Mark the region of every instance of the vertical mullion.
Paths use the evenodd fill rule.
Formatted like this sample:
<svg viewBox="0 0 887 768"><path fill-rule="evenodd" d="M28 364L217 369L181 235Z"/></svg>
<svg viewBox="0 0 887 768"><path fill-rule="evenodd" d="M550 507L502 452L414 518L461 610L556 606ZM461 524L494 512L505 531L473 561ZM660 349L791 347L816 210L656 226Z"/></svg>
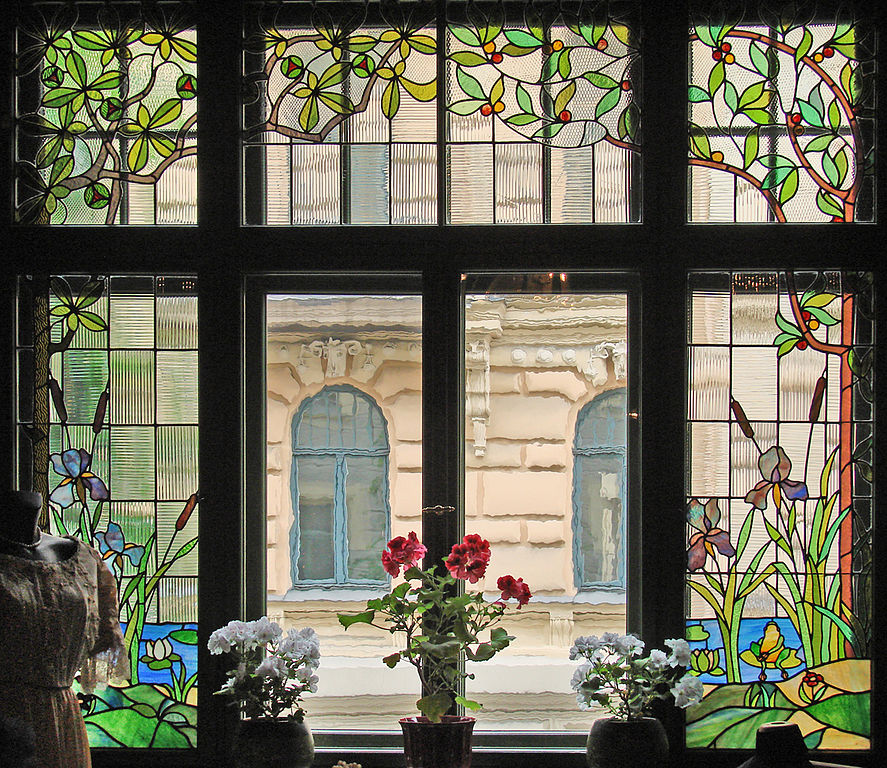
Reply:
<svg viewBox="0 0 887 768"><path fill-rule="evenodd" d="M447 96L446 67L447 25L446 20L447 0L436 0L436 28L437 42L436 65L437 97L436 104L437 176L436 180L437 192L437 226L443 226L447 224L448 201L447 196L447 149L446 145L447 129L447 117L446 106Z"/></svg>

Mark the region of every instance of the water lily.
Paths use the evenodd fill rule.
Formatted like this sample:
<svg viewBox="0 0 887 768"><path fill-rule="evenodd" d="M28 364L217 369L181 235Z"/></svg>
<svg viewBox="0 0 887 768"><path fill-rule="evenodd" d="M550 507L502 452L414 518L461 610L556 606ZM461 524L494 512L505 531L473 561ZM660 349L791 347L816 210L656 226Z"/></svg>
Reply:
<svg viewBox="0 0 887 768"><path fill-rule="evenodd" d="M766 496L772 491L773 498L777 508L781 507L782 495L791 500L806 500L808 496L808 490L805 482L788 479L791 469L791 462L783 449L779 446L773 446L759 457L758 466L764 480L758 482L746 496L745 501L762 510L767 508Z"/></svg>
<svg viewBox="0 0 887 768"><path fill-rule="evenodd" d="M102 501L110 498L108 488L102 480L89 470L92 458L89 452L82 449L68 449L61 453L54 453L50 457L53 468L56 473L64 478L49 496L49 500L63 508L67 508L75 503L75 488L80 501L85 505L87 491L92 500Z"/></svg>
<svg viewBox="0 0 887 768"><path fill-rule="evenodd" d="M717 499L711 499L704 505L696 498L690 500L687 511L687 520L691 527L699 531L690 538L688 553L688 570L693 571L701 569L704 565L708 556L715 557L716 551L725 556L733 556L737 553L729 540L727 532L718 527L721 515Z"/></svg>

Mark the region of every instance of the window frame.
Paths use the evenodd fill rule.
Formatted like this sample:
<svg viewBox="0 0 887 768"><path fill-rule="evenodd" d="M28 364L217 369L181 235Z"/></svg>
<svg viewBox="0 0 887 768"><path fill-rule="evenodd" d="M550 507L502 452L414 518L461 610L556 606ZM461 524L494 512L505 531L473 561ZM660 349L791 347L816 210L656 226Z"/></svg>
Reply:
<svg viewBox="0 0 887 768"><path fill-rule="evenodd" d="M264 495L247 469L262 427L246 406L256 383L244 361L258 319L244 298L251 286L270 275L320 271L342 282L344 274L370 273L391 291L405 273L421 271L426 355L435 365L424 374L426 408L423 440L443 458L423 474L424 497L436 504L459 497L459 479L446 469L459 463L460 341L444 331L459 324L459 275L465 270L533 271L599 269L634 271L638 276L640 305L633 318L643 325L637 351L644 361L640 389L640 547L645 556L639 566L639 630L651 646L683 632L685 534L683 440L686 409L686 298L688 273L694 269L835 268L873 271L878 298L885 296L884 266L873 261L885 243L885 164L876 167L876 223L843 225L687 225L686 45L688 2L642 4L644 115L656 117L642 154L642 223L618 225L423 226L266 228L241 226L239 141L241 113L238 91L241 67L239 14L209 3L197 4L198 72L204 97L198 104L198 125L213 127L200 133L198 224L192 227L20 227L12 225L12 184L0 185L4 238L12 254L11 274L72 272L128 274L195 272L198 276L200 375L200 668L198 749L187 752L96 750L95 766L188 766L224 764L235 717L213 693L224 679L223 666L204 647L210 631L236 616L257 617L264 586L245 577L252 563L263 561L256 515L246 515ZM3 281L3 308L0 425L4 455L15 456L15 280ZM816 753L817 760L874 765L887 748L887 667L883 642L875 638L873 744L868 753ZM565 768L585 765L581 748L532 748L516 737L511 748L478 747L474 765L546 766L554 753ZM684 751L680 712L663 713L674 755L683 766L735 766L749 755L745 751ZM330 766L340 759L360 761L365 768L396 763L397 744L386 750L356 744L351 751L319 749L316 766ZM13 22L0 31L5 43L0 108L10 116L13 103ZM435 557L459 533L455 520L425 516L425 536ZM875 615L887 615L883 568L875 568ZM874 538L887 541L887 514L876 516ZM876 349L876 369L887 370L887 343ZM882 7L868 7L865 14L882 31ZM875 434L875 453L887 454L883 428ZM11 130L2 137L7 163L13 155ZM887 146L883 118L877 126L876 146ZM876 82L878 103L887 104L883 75ZM875 484L885 485L885 462L875 467ZM15 482L12 461L5 464L5 480L11 488ZM883 409L886 397L882 386L875 397Z"/></svg>

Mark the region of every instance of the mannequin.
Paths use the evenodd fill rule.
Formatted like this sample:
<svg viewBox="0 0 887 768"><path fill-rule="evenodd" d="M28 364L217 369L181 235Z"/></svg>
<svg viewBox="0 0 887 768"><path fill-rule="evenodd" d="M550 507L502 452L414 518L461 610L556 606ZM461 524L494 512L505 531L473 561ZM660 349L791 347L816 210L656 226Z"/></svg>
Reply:
<svg viewBox="0 0 887 768"><path fill-rule="evenodd" d="M10 491L0 503L0 626L4 635L0 647L0 722L14 717L33 731L35 751L31 764L36 768L91 768L90 751L84 719L73 687L76 680L84 693L90 693L96 685L115 679L123 680L128 672L128 654L118 621L117 582L99 552L87 543L72 537L57 537L41 531L38 522L43 498L37 493Z"/></svg>
<svg viewBox="0 0 887 768"><path fill-rule="evenodd" d="M14 490L6 494L8 501L6 512L0 516L0 553L22 558L52 563L64 561L73 556L77 548L77 542L70 538L62 538L42 532L37 523L42 504L41 494L31 492Z"/></svg>

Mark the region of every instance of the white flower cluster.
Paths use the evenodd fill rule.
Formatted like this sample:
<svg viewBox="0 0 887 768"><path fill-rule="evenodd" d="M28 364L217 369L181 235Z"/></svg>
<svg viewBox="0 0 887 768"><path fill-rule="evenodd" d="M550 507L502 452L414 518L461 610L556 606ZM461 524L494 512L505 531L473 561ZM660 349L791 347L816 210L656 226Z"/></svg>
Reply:
<svg viewBox="0 0 887 768"><path fill-rule="evenodd" d="M571 688L577 692L577 703L581 709L604 707L619 717L639 717L647 710L654 699L667 697L670 693L678 707L685 708L702 700L703 688L699 678L684 671L690 664L691 655L689 645L685 639L670 639L665 641L671 653L652 648L647 657L642 657L645 643L632 634L604 633L601 637L589 636L577 638L569 652L570 659L585 659L572 675Z"/></svg>
<svg viewBox="0 0 887 768"><path fill-rule="evenodd" d="M320 648L318 636L313 628L291 629L285 634L277 623L264 617L248 622L234 620L212 633L208 641L208 648L212 654L231 654L237 664L228 672L228 678L218 692L240 701L249 716L279 716L288 709L295 708L297 716L301 716L301 709L297 704L304 693L317 691L318 678L314 673L320 663Z"/></svg>

